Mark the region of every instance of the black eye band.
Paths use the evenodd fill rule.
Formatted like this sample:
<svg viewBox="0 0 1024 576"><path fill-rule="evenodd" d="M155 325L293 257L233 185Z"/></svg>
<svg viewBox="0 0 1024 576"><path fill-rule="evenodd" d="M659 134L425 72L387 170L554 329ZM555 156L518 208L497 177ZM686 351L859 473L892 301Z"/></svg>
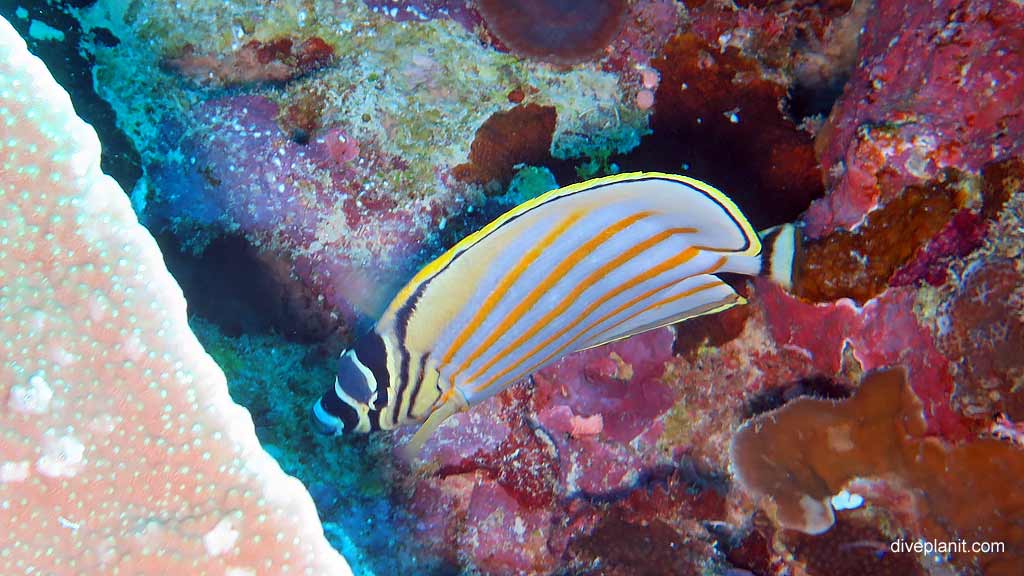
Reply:
<svg viewBox="0 0 1024 576"><path fill-rule="evenodd" d="M357 364L360 360L351 353L347 353L340 356L337 363L337 381L343 392L357 402L365 404L369 403L372 393L369 384L366 379L366 376Z"/></svg>
<svg viewBox="0 0 1024 576"><path fill-rule="evenodd" d="M358 340L353 348L356 356L365 367L370 370L377 385L378 390L387 385L390 380L387 368L387 356L386 347L381 336L372 331Z"/></svg>

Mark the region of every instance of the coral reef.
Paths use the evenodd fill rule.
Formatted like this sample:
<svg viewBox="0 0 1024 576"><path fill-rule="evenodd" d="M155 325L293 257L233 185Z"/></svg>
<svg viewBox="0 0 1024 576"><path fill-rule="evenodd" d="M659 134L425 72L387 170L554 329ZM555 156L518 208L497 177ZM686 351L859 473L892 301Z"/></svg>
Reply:
<svg viewBox="0 0 1024 576"><path fill-rule="evenodd" d="M85 49L96 57L95 82L142 155L145 176L132 193L133 206L159 236L197 314L196 331L226 370L233 395L250 408L266 450L310 487L330 538L360 573L607 574L818 574L994 572L1019 565L1021 554L940 557L881 549L894 538L1018 539L991 510L1017 511L1015 470L1022 440L1021 293L1024 275L1021 125L1021 4L1007 0L915 2L763 0L638 0L600 4L602 9L525 27L487 1L439 0L123 3L102 0L72 13L83 23ZM661 170L698 176L727 192L759 228L796 220L806 233L792 294L764 280L733 282L751 304L571 356L444 425L424 449L422 468L408 468L393 451L412 431L355 440L315 440L305 425L305 411L319 388L331 381L331 358L368 322L417 266L509 207L560 184L617 170ZM812 485L750 486L760 495L788 489L773 519L745 487L731 478L730 446L739 427L744 439L771 418L814 406L818 419L861 409L878 389L867 372L900 365L907 382L883 388L902 420L874 421L879 444L823 472L778 441L761 449L776 471L787 469ZM820 514L843 487L867 505L837 512L830 530L813 536L785 528L793 497L809 494ZM236 270L265 301L257 324L218 298ZM946 465L972 481L941 486ZM542 11L559 2L528 2ZM862 478L885 468L887 479Z"/></svg>
<svg viewBox="0 0 1024 576"><path fill-rule="evenodd" d="M656 93L652 127L661 140L671 138L677 165L698 177L712 181L733 192L734 198L752 212L755 226L763 227L792 220L797 216L793 207L804 206L823 192L810 135L799 130L778 106L786 94L786 86L764 78L764 72L756 61L745 56L735 47L714 45L691 33L677 36L666 45L662 54L651 63L662 75Z"/></svg>
<svg viewBox="0 0 1024 576"><path fill-rule="evenodd" d="M785 533L782 537L786 547L803 567L807 574L815 576L856 576L860 575L897 576L924 576L929 572L914 555L893 553L890 548L891 537L880 530L873 519L857 517L862 515L855 511L836 519L835 525L826 533L819 535L809 535L794 531Z"/></svg>
<svg viewBox="0 0 1024 576"><path fill-rule="evenodd" d="M396 263L407 263L415 247L423 241L422 232L443 218L445 206L439 198L411 199L400 205L388 192L390 186L381 180L400 168L401 160L384 155L379 148L359 144L340 127L325 128L305 145L293 141L276 124L281 109L270 99L253 96L238 96L207 101L193 110L192 128L177 144L190 148L189 171L183 175L177 163L156 166L150 175L155 186L173 192L174 206L188 206L188 212L170 212L178 229L239 230L269 264L281 261L301 279L313 311L337 327L339 316L351 326L356 317L373 315L398 286L394 271ZM386 226L378 216L383 212L391 213Z"/></svg>
<svg viewBox="0 0 1024 576"><path fill-rule="evenodd" d="M307 311L313 334L333 325L343 335L350 326L373 319L393 292L417 266L444 247L440 233L451 224L455 235L464 234L475 210L494 212L482 192L501 194L519 163L577 162L630 150L646 127L646 113L637 108L616 74L591 66L562 71L511 57L482 44L472 31L450 18L470 14L453 3L427 2L411 11L393 5L322 2L306 6L281 5L268 10L259 2L141 5L123 13L101 3L78 14L86 29L111 29L121 41L113 46L92 46L99 62L97 82L121 115L121 124L140 148L147 174L135 201L153 227L174 232L185 250L198 252L224 233L241 236L273 270L286 261L298 280L288 299L313 302ZM213 89L242 84L240 93Z"/></svg>
<svg viewBox="0 0 1024 576"><path fill-rule="evenodd" d="M411 533L418 521L410 512L394 505L389 498L390 486L389 476L394 473L388 455L390 446L380 441L342 445L317 435L308 426L308 398L322 391L323 382L332 378L333 363L325 361L316 348L288 341L275 334L247 334L229 336L221 332L217 325L194 316L189 323L208 352L224 371L232 398L250 410L257 435L264 449L276 459L284 471L300 480L307 486L322 517L328 541L343 554L356 574L403 574L414 565L420 573L446 573L443 562L431 556L422 544L413 539L394 538L394 532Z"/></svg>
<svg viewBox="0 0 1024 576"><path fill-rule="evenodd" d="M497 112L488 118L477 130L470 149L469 158L470 162L454 167L453 172L456 178L485 185L496 181L502 191L512 177L514 167L521 164L538 165L548 164L551 159L550 151L552 137L556 123L556 111L555 107L532 104L523 104L506 111Z"/></svg>
<svg viewBox="0 0 1024 576"><path fill-rule="evenodd" d="M808 231L814 237L836 227L851 227L859 223L870 209L908 185L932 178L946 167L975 172L991 161L1020 155L1024 150L1024 122L1018 112L1024 103L1024 79L1014 72L1024 63L1024 31L1017 25L1024 16L1024 8L1019 3L996 0L961 5L948 0L924 6L909 2L879 2L866 18L858 56L859 63L816 141L822 166L829 176L831 194L813 206L807 217Z"/></svg>
<svg viewBox="0 0 1024 576"><path fill-rule="evenodd" d="M937 348L932 335L915 314L916 292L909 288L892 288L860 308L844 299L832 304L812 305L786 294L776 287L762 284L757 294L762 298L768 325L776 345L803 351L809 368L826 375L843 375L849 379L862 371L896 365L907 366L911 387L925 403L929 430L952 439L961 439L967 432L965 421L951 408L949 399L954 385L948 369L948 362Z"/></svg>
<svg viewBox="0 0 1024 576"><path fill-rule="evenodd" d="M983 263L967 273L953 298L947 302L949 325L939 341L943 351L955 363L963 381L971 382L972 386L958 389L954 402L961 405L960 410L969 415L1004 413L1013 421L1024 421L1024 395L1017 393L1024 380L1024 313L1023 278L1013 262L1003 259L994 259ZM987 343L983 348L977 343Z"/></svg>
<svg viewBox="0 0 1024 576"><path fill-rule="evenodd" d="M952 228L951 236L973 223L962 218L955 220L954 215L967 214L958 212L966 201L958 188L958 176L952 172L934 182L918 186L909 186L897 196L871 212L855 233L842 230L804 243L799 260L795 265L796 294L811 301L826 302L846 297L861 304L885 290L892 278L897 285L913 282L915 273L904 272L905 279L895 280L892 276L912 259L931 240L947 227Z"/></svg>
<svg viewBox="0 0 1024 576"><path fill-rule="evenodd" d="M5 19L0 18L0 110L3 121L0 150L0 312L4 317L0 340L4 361L0 371L0 429L4 437L0 476L0 571L7 573L104 573L213 572L243 575L262 571L352 574L344 559L327 544L309 494L296 479L286 476L257 442L248 413L229 399L223 374L204 351L185 322L185 300L165 268L152 237L138 223L125 194L99 167L99 144L94 131L75 115L70 100Z"/></svg>
<svg viewBox="0 0 1024 576"><path fill-rule="evenodd" d="M571 569L584 574L663 574L667 565L673 574L702 574L705 569L722 566L722 559L713 547L714 538L696 536L700 533L699 524L706 522L721 522L725 517L725 503L720 484L713 479L703 478L694 470L675 470L665 475L654 474L626 497L611 504L596 502L578 502L570 510L572 520L563 530L570 539L566 551Z"/></svg>
<svg viewBox="0 0 1024 576"><path fill-rule="evenodd" d="M283 37L266 42L252 40L231 53L209 55L197 54L194 46L190 44L183 47L181 55L167 60L167 64L197 82L220 87L241 84L264 82L283 82L328 65L334 57L333 48L319 37L308 38L297 45L291 38Z"/></svg>

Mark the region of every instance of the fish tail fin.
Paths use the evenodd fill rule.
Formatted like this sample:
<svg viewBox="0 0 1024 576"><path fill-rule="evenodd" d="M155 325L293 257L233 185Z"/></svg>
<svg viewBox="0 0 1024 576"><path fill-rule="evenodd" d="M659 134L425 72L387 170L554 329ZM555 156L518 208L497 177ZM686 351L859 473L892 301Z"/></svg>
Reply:
<svg viewBox="0 0 1024 576"><path fill-rule="evenodd" d="M794 278L794 262L801 243L801 233L798 227L792 223L788 223L769 228L759 232L762 244L761 263L760 274L769 278L788 291L792 290Z"/></svg>

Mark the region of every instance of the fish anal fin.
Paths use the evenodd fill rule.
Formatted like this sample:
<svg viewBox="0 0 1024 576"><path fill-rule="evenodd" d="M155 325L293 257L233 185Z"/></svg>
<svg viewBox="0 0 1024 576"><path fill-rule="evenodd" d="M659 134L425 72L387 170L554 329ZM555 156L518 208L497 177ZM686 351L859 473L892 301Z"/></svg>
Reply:
<svg viewBox="0 0 1024 576"><path fill-rule="evenodd" d="M453 386L442 398L427 418L408 442L399 448L401 456L412 466L415 462L424 445L445 420L457 413L467 410L469 406L463 394Z"/></svg>
<svg viewBox="0 0 1024 576"><path fill-rule="evenodd" d="M708 302L700 306L673 312L669 310L666 315L642 324L635 324L616 331L615 333L592 339L587 343L576 350L584 350L597 347L624 339L648 331L685 321L696 317L718 313L738 305L746 304L746 299L736 293L726 284L719 281L715 287L728 291L722 298Z"/></svg>

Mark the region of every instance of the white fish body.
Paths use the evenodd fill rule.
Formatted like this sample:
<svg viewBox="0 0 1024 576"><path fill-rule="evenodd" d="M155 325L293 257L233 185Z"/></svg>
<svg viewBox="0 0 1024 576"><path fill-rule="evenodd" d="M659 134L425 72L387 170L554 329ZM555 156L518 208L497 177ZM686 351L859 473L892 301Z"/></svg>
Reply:
<svg viewBox="0 0 1024 576"><path fill-rule="evenodd" d="M373 330L339 360L339 379L313 410L320 428L328 432L393 428L406 423L428 421L412 443L415 449L444 418L458 410L476 404L565 355L696 316L717 312L744 302L717 274L726 272L751 275L763 272L762 242L735 204L715 188L685 176L655 173L631 173L592 180L550 192L514 208L425 266L395 297ZM792 241L769 258L773 276L786 283L791 265ZM772 231L772 247L793 236Z"/></svg>

